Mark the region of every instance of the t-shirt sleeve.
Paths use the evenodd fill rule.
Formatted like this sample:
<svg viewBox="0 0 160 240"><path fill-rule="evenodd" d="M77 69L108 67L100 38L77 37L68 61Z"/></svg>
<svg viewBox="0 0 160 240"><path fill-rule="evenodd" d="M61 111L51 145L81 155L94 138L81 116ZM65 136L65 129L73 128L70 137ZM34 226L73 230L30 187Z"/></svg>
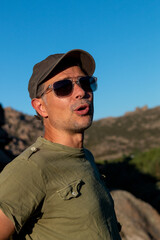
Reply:
<svg viewBox="0 0 160 240"><path fill-rule="evenodd" d="M14 223L16 231L19 232L24 224L35 211L45 196L45 186L43 176L41 171L33 161L29 161L25 159L17 159L19 160L14 160L9 164L5 168L0 175L0 208L10 220Z"/></svg>

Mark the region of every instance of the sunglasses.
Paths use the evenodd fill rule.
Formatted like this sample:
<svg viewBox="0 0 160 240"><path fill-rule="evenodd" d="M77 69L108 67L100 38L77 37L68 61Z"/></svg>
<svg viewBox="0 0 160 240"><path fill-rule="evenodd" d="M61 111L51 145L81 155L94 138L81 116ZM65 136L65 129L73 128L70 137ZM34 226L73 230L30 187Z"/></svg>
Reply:
<svg viewBox="0 0 160 240"><path fill-rule="evenodd" d="M86 92L94 92L97 88L97 78L92 76L86 76L82 77L78 77L76 81L74 81L70 79L64 79L56 82L51 85L48 86L46 90L42 93L40 97L50 90L54 90L53 91L57 97L65 97L70 95L73 91L75 83L79 86Z"/></svg>

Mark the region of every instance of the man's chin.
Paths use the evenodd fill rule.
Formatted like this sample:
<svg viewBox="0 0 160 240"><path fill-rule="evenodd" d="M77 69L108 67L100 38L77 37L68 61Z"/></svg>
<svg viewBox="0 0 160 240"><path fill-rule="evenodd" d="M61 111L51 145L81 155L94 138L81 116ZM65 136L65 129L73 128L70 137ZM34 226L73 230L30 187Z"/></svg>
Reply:
<svg viewBox="0 0 160 240"><path fill-rule="evenodd" d="M91 126L92 122L92 117L89 117L88 115L88 119L83 119L83 121L78 122L80 121L76 122L77 123L73 126L75 126L75 132L81 132L82 133L83 132Z"/></svg>

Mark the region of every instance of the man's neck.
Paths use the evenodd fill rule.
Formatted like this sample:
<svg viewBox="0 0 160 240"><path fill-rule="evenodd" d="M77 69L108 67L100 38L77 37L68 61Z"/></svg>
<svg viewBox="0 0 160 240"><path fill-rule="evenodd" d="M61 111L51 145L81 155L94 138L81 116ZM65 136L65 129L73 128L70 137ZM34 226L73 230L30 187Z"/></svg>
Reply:
<svg viewBox="0 0 160 240"><path fill-rule="evenodd" d="M52 142L61 144L67 146L77 148L83 148L83 145L84 133L70 133L64 132L54 131L54 133L46 131L45 130L44 137L45 139Z"/></svg>

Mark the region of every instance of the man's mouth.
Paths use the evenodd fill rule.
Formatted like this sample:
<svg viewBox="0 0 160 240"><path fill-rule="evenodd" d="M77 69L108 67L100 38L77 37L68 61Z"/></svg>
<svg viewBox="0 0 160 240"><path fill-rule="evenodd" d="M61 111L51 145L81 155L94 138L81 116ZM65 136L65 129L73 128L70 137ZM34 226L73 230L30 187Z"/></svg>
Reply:
<svg viewBox="0 0 160 240"><path fill-rule="evenodd" d="M88 104L84 104L79 106L73 111L77 114L83 116L83 115L87 115L89 112L90 108Z"/></svg>

